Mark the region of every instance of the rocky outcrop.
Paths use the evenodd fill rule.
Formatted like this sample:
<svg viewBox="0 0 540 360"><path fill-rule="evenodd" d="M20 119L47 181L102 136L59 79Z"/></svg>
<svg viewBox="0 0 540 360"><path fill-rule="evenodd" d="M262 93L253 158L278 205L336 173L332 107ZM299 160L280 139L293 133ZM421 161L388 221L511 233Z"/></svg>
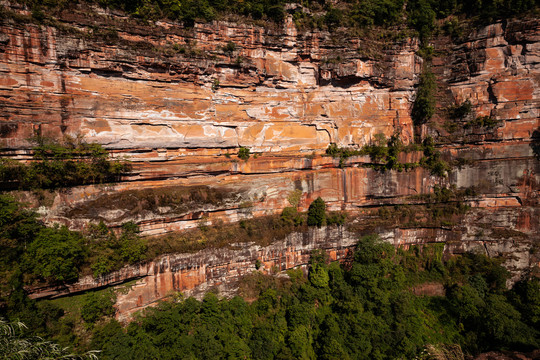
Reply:
<svg viewBox="0 0 540 360"><path fill-rule="evenodd" d="M135 220L147 236L196 227L202 217L209 224L279 213L293 190L302 190L299 209L304 211L314 198L322 196L331 210L346 210L361 220L368 209L412 203L415 196L430 193L434 185L454 185L460 188L474 187L477 194L465 200L473 209L458 222L444 226L425 224L372 229L398 244L446 241L447 251L458 252L474 249L507 256L507 266L519 271L538 263L540 163L534 152L539 146L531 136L540 128L540 20L532 18L510 20L478 28L460 40L442 36L433 40L432 68L438 82L437 112L432 120L415 131L410 114L423 61L417 54L418 41L408 38L394 43L327 32L298 32L289 18L282 28L220 22L196 25L191 30L167 21L144 25L119 14L80 4L58 15L55 26L16 21L17 17L5 17L0 24L0 144L4 154L26 161L31 156L29 138L37 134L52 137L83 135L87 141L102 143L116 157L127 157L135 170L120 183L64 189L42 199L26 194L47 222L60 222L79 229L101 220L112 226ZM344 164L323 154L329 143L360 148L378 133L390 135L397 131L405 143L413 142L415 132L435 137L444 159L459 164L444 178L433 176L425 169L380 172L363 165L372 161L367 157L350 157ZM135 307L142 307L172 290L189 290L172 277L172 259L185 259L188 255L170 255L115 276L114 282L144 276L130 293L135 295L143 282L164 287L149 297L148 290L141 290L142 301ZM217 269L246 261L238 274L253 270L254 253L232 260L232 250L222 250L229 255L211 260ZM449 108L470 101L472 111L459 118L449 117ZM235 156L241 146L250 148L252 155L246 162ZM75 287L101 286L98 279L83 279ZM206 281L218 283L217 277L196 277L192 289ZM192 267L197 275L210 254L210 250ZM409 153L406 161L418 161L422 153ZM24 10L11 5L11 11L24 14ZM158 276L161 262L168 270ZM489 124L475 120L487 116Z"/></svg>
<svg viewBox="0 0 540 360"><path fill-rule="evenodd" d="M296 232L268 246L262 246L251 243L234 243L226 248L208 248L192 254L168 254L149 262L124 268L119 271L97 278L90 276L82 277L76 284L56 288L36 289L29 296L36 298L50 296L54 297L106 286L114 286L130 280L137 280L128 286L118 285L122 290L117 292L116 306L119 320L128 320L133 313L181 291L183 295L201 298L209 289L218 290L221 296L232 296L238 288L239 278L257 271L274 274L297 267L306 267L313 250L326 249L331 260L344 260L358 240L355 234L348 232L342 227L315 228L303 233Z"/></svg>
<svg viewBox="0 0 540 360"><path fill-rule="evenodd" d="M540 355L540 350L535 350L529 353L516 352L506 351L498 352L494 351L486 353L483 353L473 358L476 360L529 360L537 359ZM471 359L473 357L467 357Z"/></svg>

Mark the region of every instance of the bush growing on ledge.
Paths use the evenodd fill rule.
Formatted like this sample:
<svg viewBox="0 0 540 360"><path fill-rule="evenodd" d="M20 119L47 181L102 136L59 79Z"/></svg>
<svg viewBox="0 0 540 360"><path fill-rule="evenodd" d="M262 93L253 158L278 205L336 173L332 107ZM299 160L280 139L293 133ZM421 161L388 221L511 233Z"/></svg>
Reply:
<svg viewBox="0 0 540 360"><path fill-rule="evenodd" d="M240 147L240 148L237 155L239 158L245 161L246 161L249 159L250 155L250 149L246 147Z"/></svg>
<svg viewBox="0 0 540 360"><path fill-rule="evenodd" d="M465 129L474 128L492 128L496 127L499 123L500 122L494 119L489 116L480 116L466 123L464 126Z"/></svg>
<svg viewBox="0 0 540 360"><path fill-rule="evenodd" d="M422 145L416 144L411 144L404 146L397 133L387 139L384 134L380 133L375 135L373 143L364 146L359 150L340 148L334 143L330 144L326 151L327 154L336 157L340 157L340 167L343 167L344 161L347 157L354 155L369 155L372 163L363 165L381 171L392 170L396 170L400 172L410 170L420 166L430 171L432 175L444 177L451 168L449 164L442 159L440 151L436 150L433 139L429 137L425 139ZM404 163L399 162L398 157L401 152L406 152L419 151L423 149L424 155L420 162Z"/></svg>
<svg viewBox="0 0 540 360"><path fill-rule="evenodd" d="M429 66L425 66L420 78L419 86L417 91L417 95L412 109L411 116L415 125L421 125L426 123L434 115L436 102L435 96L436 86L437 88L435 77Z"/></svg>
<svg viewBox="0 0 540 360"><path fill-rule="evenodd" d="M116 301L114 292L111 290L101 292L97 292L93 291L86 294L84 297L81 309L81 316L83 320L87 323L93 324L101 318L105 316L110 316L114 314L115 310L113 306Z"/></svg>
<svg viewBox="0 0 540 360"><path fill-rule="evenodd" d="M326 205L324 201L321 197L319 197L311 203L308 209L308 213L307 222L308 226L316 226L320 227L321 226L326 225Z"/></svg>
<svg viewBox="0 0 540 360"><path fill-rule="evenodd" d="M280 216L281 221L284 225L293 226L299 226L303 224L304 222L304 217L297 211L296 207L289 206L284 208Z"/></svg>
<svg viewBox="0 0 540 360"><path fill-rule="evenodd" d="M467 115L471 113L472 109L472 105L470 101L471 100L467 100L460 105L453 106L448 109L450 118L455 119L461 119L465 117Z"/></svg>
<svg viewBox="0 0 540 360"><path fill-rule="evenodd" d="M344 225L346 221L347 217L347 213L343 212L330 212L326 217L327 225Z"/></svg>
<svg viewBox="0 0 540 360"><path fill-rule="evenodd" d="M145 240L140 238L138 226L132 222L128 222L122 225L122 233L118 236L101 221L99 224L91 225L88 231L88 237L93 240L90 244L90 258L88 262L91 263L91 267L94 277L98 277L119 269L126 263L133 264L142 261L146 259L148 247Z"/></svg>
<svg viewBox="0 0 540 360"><path fill-rule="evenodd" d="M373 163L366 166L372 167L377 170L395 170L400 171L413 169L419 165L416 163L400 163L398 157L401 152L406 152L406 153L419 150L419 147L413 144L406 146L404 146L399 137L399 133L396 133L387 139L384 134L380 133L375 135L375 140L372 144L366 145L361 149L362 153L370 156Z"/></svg>
<svg viewBox="0 0 540 360"><path fill-rule="evenodd" d="M109 153L99 144L83 142L81 138L74 139L67 136L63 144L42 138L37 139L38 144L34 149L34 160L28 164L9 159L0 159L0 183L4 190L18 189L23 190L48 188L49 189L118 181L122 175L131 171L131 165L125 161L113 160L108 159Z"/></svg>
<svg viewBox="0 0 540 360"><path fill-rule="evenodd" d="M420 164L423 168L430 170L431 174L436 176L445 177L450 169L449 164L442 159L441 154L435 147L434 141L431 137L427 137L423 142L424 157L421 159Z"/></svg>
<svg viewBox="0 0 540 360"><path fill-rule="evenodd" d="M326 150L326 154L333 157L334 158L338 158L340 159L339 164L340 167L343 167L345 163L346 159L352 156L363 155L363 154L360 150L356 150L348 148L342 148L338 147L336 143L331 143Z"/></svg>

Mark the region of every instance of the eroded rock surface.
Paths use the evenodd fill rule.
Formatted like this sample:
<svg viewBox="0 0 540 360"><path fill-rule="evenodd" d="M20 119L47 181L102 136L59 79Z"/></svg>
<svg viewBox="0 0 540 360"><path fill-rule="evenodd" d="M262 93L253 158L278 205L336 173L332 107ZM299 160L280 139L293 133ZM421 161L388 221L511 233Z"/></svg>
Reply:
<svg viewBox="0 0 540 360"><path fill-rule="evenodd" d="M481 27L458 41L443 36L433 40L435 52L432 68L438 82L438 111L433 120L415 131L410 114L423 61L417 54L418 42L411 38L392 44L323 32L297 32L290 18L282 28L218 22L187 29L175 23L159 22L149 27L97 8L74 7L59 17L62 26L52 27L3 19L0 26L0 144L4 154L23 160L30 159L31 137L37 134L50 137L84 135L87 141L103 144L115 156L131 159L135 170L120 183L78 187L55 192L46 202L27 195L47 222L60 222L79 230L91 222L103 221L112 226L135 220L147 236L195 227L203 215L209 224L279 213L288 203L287 198L296 188L302 191L299 209L304 211L315 197L322 196L330 209L362 214L364 209L407 204L414 196L431 192L434 185L476 188L478 194L465 200L473 209L458 223L444 227L419 225L376 230L397 244L445 241L449 252L475 250L508 256L507 267L520 271L538 263L540 161L533 133L540 128L540 20L523 18ZM192 259L192 255L169 255L136 268L130 267L114 275L114 282L144 276L119 305L127 313L165 296L169 290L195 290L253 270L257 249L205 251L191 268L193 281L177 277L176 265L180 259ZM446 160L465 160L445 178L433 176L426 169L381 172L361 166L371 161L368 157L351 157L341 167L338 159L322 156L329 143L357 147L369 143L376 133L393 134L398 130L405 144L413 141L415 132L435 137ZM467 102L471 102L472 112L461 119L449 119L447 108ZM83 278L73 288L85 289L100 285L102 280ZM253 155L247 162L236 158L240 146L249 147ZM267 261L294 256L299 250L279 250L280 257L262 256ZM476 126L474 120L483 115L493 120L490 126ZM422 153L403 154L405 161L418 161ZM290 266L304 265L307 252L304 248L301 261L291 261ZM229 41L236 45L233 51L224 50ZM218 270L207 270L210 263Z"/></svg>

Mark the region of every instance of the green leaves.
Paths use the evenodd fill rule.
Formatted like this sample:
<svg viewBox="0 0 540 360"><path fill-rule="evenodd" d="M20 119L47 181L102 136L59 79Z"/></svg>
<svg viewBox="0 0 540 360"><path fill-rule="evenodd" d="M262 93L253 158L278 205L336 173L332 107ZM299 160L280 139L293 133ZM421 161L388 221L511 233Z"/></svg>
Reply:
<svg viewBox="0 0 540 360"><path fill-rule="evenodd" d="M251 304L238 297L231 300L221 299L209 292L201 303L193 298L163 304L147 312L128 327L126 334L115 321L97 327L93 345L103 348L103 359L130 359L133 354L142 359L172 359L183 358L196 359L241 358L264 359L411 359L420 356L424 348L435 349L455 349L455 353L461 353L460 344L468 353L505 348L530 349L537 345L537 332L523 322L522 308L534 315L538 283L523 282L512 295L515 308L496 284L499 265L494 261L479 255L467 255L456 263L451 262L444 272L448 284L447 296L416 296L410 288L410 275L427 270L431 258L439 260L441 253L429 246L396 252L394 247L375 236L366 236L359 241L352 264L341 266L338 262L328 265L325 251L315 251L311 256L308 281L300 271L294 273L290 280L272 278L257 274ZM403 258L415 258L416 267L405 268Z"/></svg>
<svg viewBox="0 0 540 360"><path fill-rule="evenodd" d="M431 71L430 66L425 66L421 75L415 101L412 109L411 116L415 125L420 125L424 124L431 119L435 112L435 103L436 105L435 93L437 86L435 76Z"/></svg>
<svg viewBox="0 0 540 360"><path fill-rule="evenodd" d="M23 265L27 272L34 274L44 280L55 282L63 282L76 280L78 277L78 268L84 259L83 238L80 233L72 232L64 226L61 227L43 228L29 245L23 259Z"/></svg>
<svg viewBox="0 0 540 360"><path fill-rule="evenodd" d="M308 226L316 226L320 227L326 224L326 205L324 201L321 197L319 197L311 203L308 209L308 213L307 222Z"/></svg>
<svg viewBox="0 0 540 360"><path fill-rule="evenodd" d="M113 315L115 311L113 307L115 300L115 295L112 290L111 291L99 292L90 292L86 294L82 305L81 312L81 316L84 321L91 324L95 323L97 321L104 316L109 316Z"/></svg>
<svg viewBox="0 0 540 360"><path fill-rule="evenodd" d="M246 161L249 159L250 155L250 149L246 147L240 147L240 148L237 155L239 158L245 161Z"/></svg>
<svg viewBox="0 0 540 360"><path fill-rule="evenodd" d="M134 264L146 259L148 246L145 239L140 238L138 226L132 222L123 223L121 235L117 236L113 231L109 229L102 223L90 227L88 236L94 240L89 243L89 261L95 277L103 275L120 268L125 264Z"/></svg>
<svg viewBox="0 0 540 360"><path fill-rule="evenodd" d="M47 341L39 337L32 337L24 335L24 331L28 328L24 324L18 321L10 323L0 317L0 353L3 359L9 360L32 359L86 359L97 360L99 351L90 351L80 355L69 353L67 349L62 347L57 344Z"/></svg>
<svg viewBox="0 0 540 360"><path fill-rule="evenodd" d="M34 149L34 161L28 164L24 164L19 162L7 159L0 159L0 183L4 189L19 189L23 190L34 189L50 189L80 185L117 181L120 176L131 171L131 165L125 161L109 160L108 153L101 145L85 143L80 138L74 139L67 137L62 144L38 137L38 144Z"/></svg>

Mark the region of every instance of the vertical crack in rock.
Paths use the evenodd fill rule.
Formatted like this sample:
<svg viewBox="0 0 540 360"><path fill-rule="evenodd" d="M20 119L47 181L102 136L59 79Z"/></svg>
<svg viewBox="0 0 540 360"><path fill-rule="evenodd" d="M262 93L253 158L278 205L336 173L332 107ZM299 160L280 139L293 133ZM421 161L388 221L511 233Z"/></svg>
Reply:
<svg viewBox="0 0 540 360"><path fill-rule="evenodd" d="M487 90L489 99L489 102L495 105L498 105L498 100L494 93L493 86L494 80L490 80L488 84Z"/></svg>

